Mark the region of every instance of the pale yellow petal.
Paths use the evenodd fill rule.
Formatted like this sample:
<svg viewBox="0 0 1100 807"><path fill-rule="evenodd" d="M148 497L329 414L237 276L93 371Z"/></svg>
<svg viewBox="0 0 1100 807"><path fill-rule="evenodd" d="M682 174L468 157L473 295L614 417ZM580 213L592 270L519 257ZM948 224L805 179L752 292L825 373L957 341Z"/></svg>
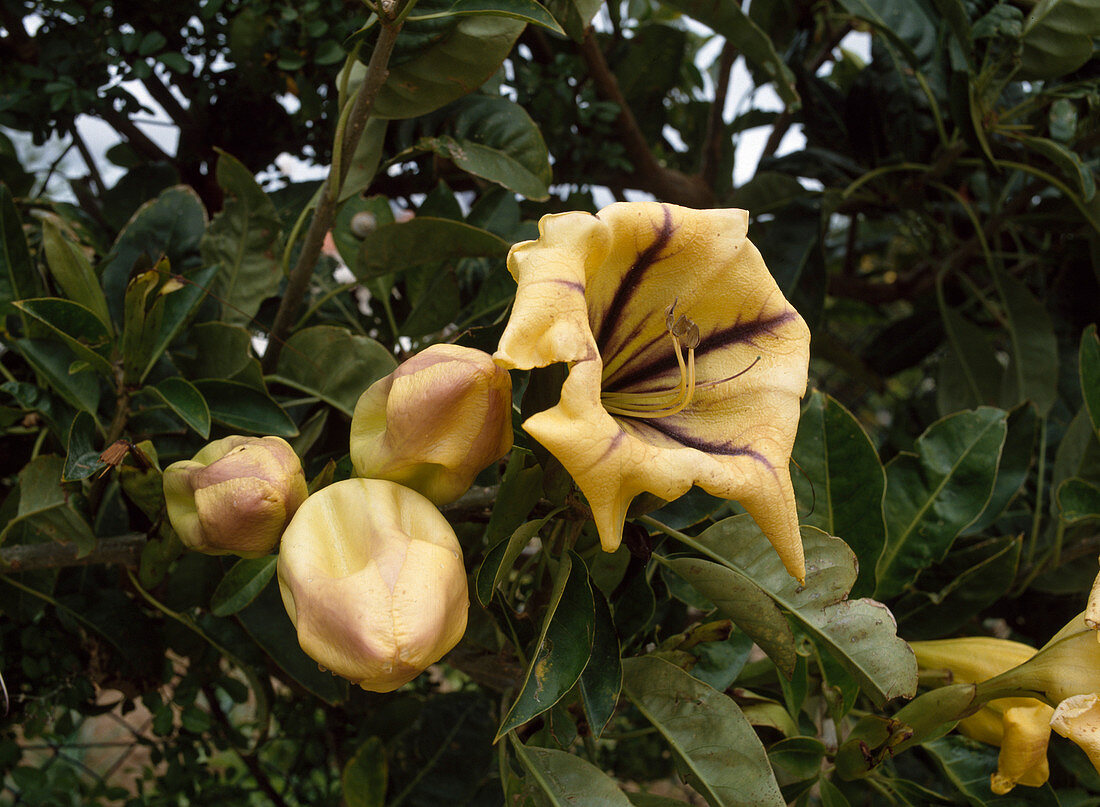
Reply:
<svg viewBox="0 0 1100 807"><path fill-rule="evenodd" d="M1100 698L1094 693L1084 693L1064 699L1054 711L1050 724L1051 728L1060 735L1071 740L1084 750L1095 768L1100 772Z"/></svg>
<svg viewBox="0 0 1100 807"><path fill-rule="evenodd" d="M991 778L991 788L995 794L1002 795L1008 792L1017 784L1033 787L1038 787L1045 783L1049 776L1049 769L1046 755L1050 732L1050 719L1054 709L1037 701L1030 705L1007 709L1004 714L1004 734L998 759L998 770Z"/></svg>
<svg viewBox="0 0 1100 807"><path fill-rule="evenodd" d="M602 265L609 247L610 235L607 227L596 217L586 213L575 212L544 216L539 223L540 239L516 244L509 252L508 267L518 285L513 311L493 357L505 368L529 369L559 362L577 361L591 356L593 349L585 296L586 274Z"/></svg>

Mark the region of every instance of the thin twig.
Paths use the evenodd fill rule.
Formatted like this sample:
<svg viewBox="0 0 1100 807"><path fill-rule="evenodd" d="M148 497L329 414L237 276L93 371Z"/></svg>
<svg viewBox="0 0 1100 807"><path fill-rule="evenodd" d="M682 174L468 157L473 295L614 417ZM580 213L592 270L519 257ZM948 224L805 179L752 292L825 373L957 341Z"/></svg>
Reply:
<svg viewBox="0 0 1100 807"><path fill-rule="evenodd" d="M76 147L88 169L90 179L94 185L94 189L97 195L101 196L106 189L100 172L94 158L74 123L70 130L70 134Z"/></svg>
<svg viewBox="0 0 1100 807"><path fill-rule="evenodd" d="M338 161L326 180L296 263L290 274L288 283L269 334L269 341L263 360L264 373L274 372L283 345L295 320L320 255L324 240L335 218L337 202L352 161L356 146L364 130L376 97L388 77L388 63L401 25L384 21L365 76L354 101L342 137L342 148L333 158Z"/></svg>

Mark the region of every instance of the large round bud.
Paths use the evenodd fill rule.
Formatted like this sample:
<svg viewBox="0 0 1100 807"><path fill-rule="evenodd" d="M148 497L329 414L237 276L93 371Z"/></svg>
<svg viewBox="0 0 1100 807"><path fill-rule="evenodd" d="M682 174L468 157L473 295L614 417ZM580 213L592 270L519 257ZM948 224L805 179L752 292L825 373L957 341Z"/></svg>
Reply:
<svg viewBox="0 0 1100 807"><path fill-rule="evenodd" d="M295 626L302 649L322 666L372 691L389 692L403 685L446 654L465 633L469 603L466 576L459 544L452 528L432 503L413 490L385 480L349 479L331 485L309 497L285 532L279 553L278 578L284 605Z"/></svg>
<svg viewBox="0 0 1100 807"><path fill-rule="evenodd" d="M300 461L288 443L277 437L230 436L210 443L189 460L174 463L165 470L163 479L166 507L171 524L183 543L191 549L214 555L233 553L245 557L261 557L273 549L295 512L309 494Z"/></svg>
<svg viewBox="0 0 1100 807"><path fill-rule="evenodd" d="M416 490L438 505L456 500L468 489L479 472L508 452L512 444L510 376L484 352L456 345L440 344L429 347L368 388L357 402L351 426L350 453L355 472L360 477L391 480Z"/></svg>

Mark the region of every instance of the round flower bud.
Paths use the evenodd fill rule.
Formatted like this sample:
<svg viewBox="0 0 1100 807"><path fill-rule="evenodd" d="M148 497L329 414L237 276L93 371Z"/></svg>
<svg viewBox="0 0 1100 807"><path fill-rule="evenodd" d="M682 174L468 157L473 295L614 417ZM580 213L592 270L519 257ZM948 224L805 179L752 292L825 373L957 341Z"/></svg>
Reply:
<svg viewBox="0 0 1100 807"><path fill-rule="evenodd" d="M295 512L309 494L300 461L288 443L277 437L248 437L235 435L209 443L190 460L173 463L164 471L163 482L167 512L173 528L187 547L212 555L233 553L245 557L261 557L273 549Z"/></svg>
<svg viewBox="0 0 1100 807"><path fill-rule="evenodd" d="M511 419L511 384L509 375L483 351L441 343L428 348L400 365L394 372L374 383L358 400L351 425L350 456L357 476L395 481L421 493L438 506L453 501L466 492L479 472L509 451L513 439Z"/></svg>
<svg viewBox="0 0 1100 807"><path fill-rule="evenodd" d="M465 633L469 603L466 576L460 547L451 526L431 502L413 490L385 480L351 479L334 483L309 497L284 533L277 569L282 598L303 650L326 669L347 678L368 690L387 693L403 685L446 654Z"/></svg>

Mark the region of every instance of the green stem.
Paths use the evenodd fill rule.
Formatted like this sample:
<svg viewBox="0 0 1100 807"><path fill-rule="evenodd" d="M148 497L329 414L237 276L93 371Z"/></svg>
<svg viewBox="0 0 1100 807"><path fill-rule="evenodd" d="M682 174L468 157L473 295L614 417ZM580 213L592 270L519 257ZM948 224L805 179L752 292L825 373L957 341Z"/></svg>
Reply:
<svg viewBox="0 0 1100 807"><path fill-rule="evenodd" d="M1033 513L1032 526L1026 558L1027 564L1031 564L1034 558L1039 538L1043 511L1045 507L1043 500L1047 435L1047 418L1042 418L1040 428L1040 435L1037 462L1037 482L1035 504Z"/></svg>

